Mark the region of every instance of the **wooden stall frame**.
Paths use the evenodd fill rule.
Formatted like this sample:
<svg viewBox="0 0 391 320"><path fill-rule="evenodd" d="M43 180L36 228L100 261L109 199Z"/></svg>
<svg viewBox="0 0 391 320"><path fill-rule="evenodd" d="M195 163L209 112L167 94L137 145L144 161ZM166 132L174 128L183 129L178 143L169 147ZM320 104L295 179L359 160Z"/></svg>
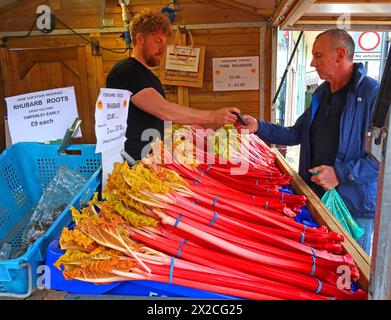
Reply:
<svg viewBox="0 0 391 320"><path fill-rule="evenodd" d="M368 292L370 275L370 258L368 255L353 238L342 226L329 210L326 207L312 190L298 174L295 170L292 169L285 159L277 149L273 147L273 150L276 155L276 164L283 173L288 174L292 177L291 186L295 192L295 193L304 195L308 198L307 206L313 215L318 224L327 226L330 231L336 232L342 234L344 237L344 241L342 244L343 248L343 252L351 254L355 262L360 273L360 278L358 282L362 289Z"/></svg>

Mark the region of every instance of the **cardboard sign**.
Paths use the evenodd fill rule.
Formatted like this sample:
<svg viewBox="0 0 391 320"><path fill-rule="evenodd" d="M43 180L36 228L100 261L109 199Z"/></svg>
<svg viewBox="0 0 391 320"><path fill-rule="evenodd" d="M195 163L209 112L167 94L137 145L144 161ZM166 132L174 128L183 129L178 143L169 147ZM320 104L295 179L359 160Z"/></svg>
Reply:
<svg viewBox="0 0 391 320"><path fill-rule="evenodd" d="M96 153L112 148L118 145L124 146L123 145L125 141L125 136L127 125L127 119L131 92L127 90L113 89L101 88L99 96L96 102L95 117L95 131L97 140L96 149Z"/></svg>
<svg viewBox="0 0 391 320"><path fill-rule="evenodd" d="M12 143L23 142L48 142L54 140L63 139L67 129L71 127L74 121L78 116L74 87L61 88L31 93L5 98L7 104L8 120L9 129ZM80 130L76 136L81 136Z"/></svg>
<svg viewBox="0 0 391 320"><path fill-rule="evenodd" d="M244 90L259 90L259 56L251 56L249 57L241 57L213 58L213 91L219 91Z"/></svg>
<svg viewBox="0 0 391 320"><path fill-rule="evenodd" d="M186 71L180 70L171 70L167 68L166 64L166 60L167 50L161 60L160 73L160 79L163 85L170 85L203 88L204 61L205 62L205 46L199 46L197 47L193 47L193 52L195 50L199 51L199 59L198 68L197 72ZM181 69L186 69L183 65ZM172 67L172 62L171 65L169 63L169 67ZM177 68L180 68L177 64ZM194 71L194 65L192 68Z"/></svg>
<svg viewBox="0 0 391 320"><path fill-rule="evenodd" d="M167 47L166 62L165 68L171 70L185 71L192 72L198 72L198 68L200 53L200 48L194 48L186 46L178 46L170 45Z"/></svg>

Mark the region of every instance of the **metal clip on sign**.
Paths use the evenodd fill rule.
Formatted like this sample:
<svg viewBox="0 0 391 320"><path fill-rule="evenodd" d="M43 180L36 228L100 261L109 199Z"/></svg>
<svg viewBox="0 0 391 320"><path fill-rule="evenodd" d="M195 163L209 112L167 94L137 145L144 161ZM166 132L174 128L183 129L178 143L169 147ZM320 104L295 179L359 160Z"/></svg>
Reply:
<svg viewBox="0 0 391 320"><path fill-rule="evenodd" d="M122 150L120 154L121 154L122 158L127 161L130 166L132 166L136 164L136 163L135 159L128 154L125 150Z"/></svg>
<svg viewBox="0 0 391 320"><path fill-rule="evenodd" d="M67 130L62 141L62 143L58 151L58 154L66 154L65 149L66 151L66 149L70 143L72 138L73 138L80 126L82 121L80 118L76 118L71 127L72 128L67 129Z"/></svg>

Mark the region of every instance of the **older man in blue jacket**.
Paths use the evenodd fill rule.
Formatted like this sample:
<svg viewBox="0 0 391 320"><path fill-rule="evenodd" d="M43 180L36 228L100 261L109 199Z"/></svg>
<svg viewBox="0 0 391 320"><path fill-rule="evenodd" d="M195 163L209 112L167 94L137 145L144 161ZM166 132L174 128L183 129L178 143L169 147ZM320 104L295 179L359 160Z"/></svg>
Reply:
<svg viewBox="0 0 391 320"><path fill-rule="evenodd" d="M365 133L369 127L376 97L378 92L379 86L375 80L366 76L366 71L363 65L353 63L354 47L354 41L346 31L339 29L332 29L319 34L313 46L311 66L315 67L321 79L325 80L313 94L311 106L300 117L292 127L284 127L256 119L248 115L243 117L249 122L247 128L267 142L284 145L294 145L301 144L299 168L299 173L320 198L326 190L336 188L347 206L353 217L366 232L359 240L360 244L369 255L370 251L376 201L378 166L364 151ZM313 175L316 170L319 174Z"/></svg>

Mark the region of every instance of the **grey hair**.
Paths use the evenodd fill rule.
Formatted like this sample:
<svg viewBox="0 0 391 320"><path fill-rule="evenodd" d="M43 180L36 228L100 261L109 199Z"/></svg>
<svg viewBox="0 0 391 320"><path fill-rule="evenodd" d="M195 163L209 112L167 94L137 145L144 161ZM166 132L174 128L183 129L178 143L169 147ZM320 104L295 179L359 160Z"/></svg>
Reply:
<svg viewBox="0 0 391 320"><path fill-rule="evenodd" d="M330 44L335 48L344 48L346 51L347 60L348 59L351 63L353 60L355 48L355 44L353 39L349 34L348 32L342 29L334 28L336 29L330 29L323 32L319 34L316 38L316 41L319 37L323 36L328 35L330 40Z"/></svg>

